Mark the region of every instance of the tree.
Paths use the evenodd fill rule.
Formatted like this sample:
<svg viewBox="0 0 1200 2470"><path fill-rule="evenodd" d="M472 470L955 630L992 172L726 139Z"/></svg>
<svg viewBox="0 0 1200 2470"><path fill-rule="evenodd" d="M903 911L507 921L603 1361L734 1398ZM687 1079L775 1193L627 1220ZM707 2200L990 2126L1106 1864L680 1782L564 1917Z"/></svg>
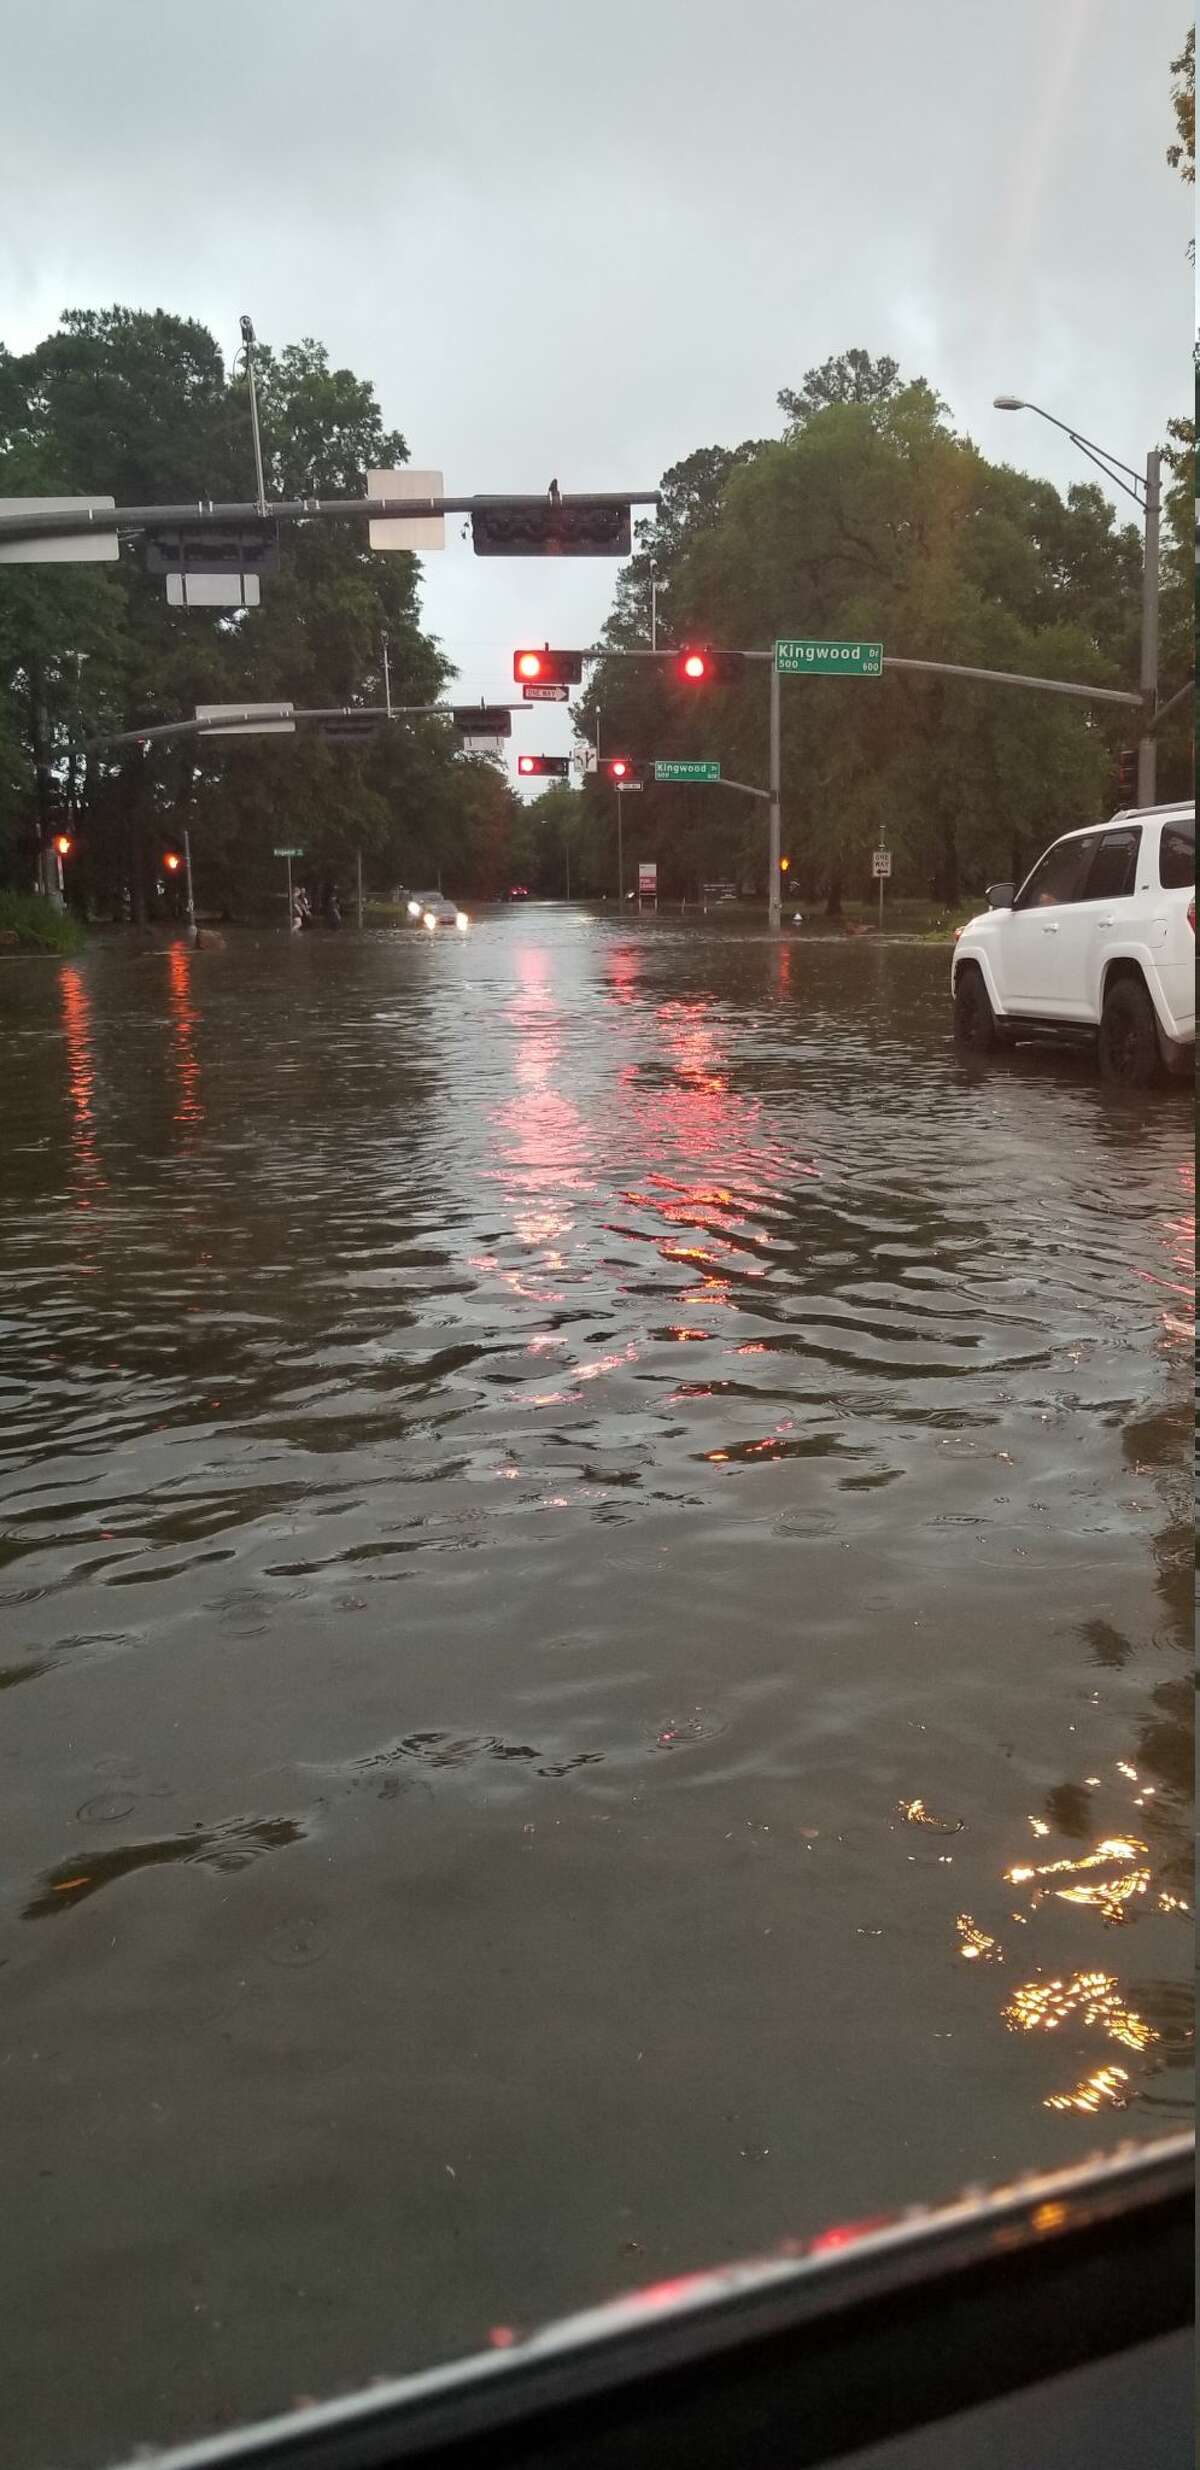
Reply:
<svg viewBox="0 0 1200 2470"><path fill-rule="evenodd" d="M854 347L807 371L799 392L784 388L777 394L777 402L787 419L786 435L792 436L819 412L836 403L882 404L891 400L901 387L899 364L886 354L873 361L867 351Z"/></svg>
<svg viewBox="0 0 1200 2470"><path fill-rule="evenodd" d="M862 354L847 354L806 378L807 395L790 397L785 438L756 445L724 473L700 521L681 526L665 578L678 639L766 649L778 634L881 637L894 653L1032 673L1123 683L1136 645L1140 560L1137 532L1117 524L1101 493L1083 486L1062 500L1050 486L988 463L953 427L930 387ZM1070 822L1090 820L1111 785L1117 730L1074 702L895 672L878 685L812 678L783 686L784 823L796 890L837 910L846 891L869 888L869 852L884 822L898 858L899 882L946 899L1018 863ZM766 784L767 680L756 664L740 684L689 694L647 664L609 661L596 669L579 713L590 734L599 705L609 753L717 755L730 776ZM688 890L705 874L747 873L764 886L766 853L762 813L718 792L647 791L637 801L637 831L655 846L666 891ZM624 641L620 608L608 633L615 649Z"/></svg>
<svg viewBox="0 0 1200 2470"><path fill-rule="evenodd" d="M382 702L381 643L386 633L394 702L436 702L453 671L421 624L417 559L370 553L362 525L325 522L280 528L278 573L266 578L260 608L232 613L170 610L136 539L113 566L6 568L0 594L0 871L27 881L37 834L39 797L77 795L83 808L75 882L98 904L127 899L135 916L152 908L161 838L189 823L200 896L236 910L262 908L279 897L271 850L284 826L316 874L347 877L359 852L380 889L441 871L473 897L504 883L506 841L521 810L497 770L464 757L447 723L397 723L360 748L300 730L289 740L196 742L96 755L84 768L70 751L83 736L186 715L196 703L284 699L315 706ZM120 307L65 314L56 332L22 357L0 352L0 488L13 495L110 491L121 504L251 497L253 469L245 374L227 370L214 338L193 319ZM269 495L359 495L366 471L406 461L405 438L385 425L372 386L308 338L280 349L255 346L264 461Z"/></svg>
<svg viewBox="0 0 1200 2470"><path fill-rule="evenodd" d="M1170 166L1178 169L1184 182L1192 185L1195 178L1195 29L1194 24L1188 31L1183 51L1170 63L1172 79L1171 98L1178 133L1177 141L1168 147L1165 158Z"/></svg>

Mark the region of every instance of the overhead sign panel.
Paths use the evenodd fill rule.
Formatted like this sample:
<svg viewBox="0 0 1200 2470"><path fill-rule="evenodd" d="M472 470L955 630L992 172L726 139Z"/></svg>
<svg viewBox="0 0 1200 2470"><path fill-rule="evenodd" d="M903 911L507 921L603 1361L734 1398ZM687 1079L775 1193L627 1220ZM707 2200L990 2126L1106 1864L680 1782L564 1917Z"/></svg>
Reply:
<svg viewBox="0 0 1200 2470"><path fill-rule="evenodd" d="M445 546L445 518L440 514L415 514L410 517L371 518L368 527L369 545L374 550L419 552L442 550ZM415 470L404 467L396 470L377 470L368 472L366 494L374 499L440 498L445 492L443 472L435 470Z"/></svg>
<svg viewBox="0 0 1200 2470"><path fill-rule="evenodd" d="M295 726L292 703L276 703L204 704L195 706L195 718L206 736L237 736L255 734L294 734Z"/></svg>
<svg viewBox="0 0 1200 2470"><path fill-rule="evenodd" d="M318 724L318 734L326 739L337 740L362 741L371 738L387 725L387 713L380 711L364 710L345 712L323 718Z"/></svg>
<svg viewBox="0 0 1200 2470"><path fill-rule="evenodd" d="M258 575L231 573L227 575L204 572L168 572L164 581L167 606L186 608L209 607L257 607L262 599Z"/></svg>
<svg viewBox="0 0 1200 2470"><path fill-rule="evenodd" d="M883 670L883 642L860 639L782 638L775 642L775 669L781 674L880 676Z"/></svg>
<svg viewBox="0 0 1200 2470"><path fill-rule="evenodd" d="M120 555L117 532L88 526L77 533L64 533L32 539L0 540L0 563L71 563L112 561ZM0 497L0 515L12 515L113 509L115 502L111 495L52 497Z"/></svg>
<svg viewBox="0 0 1200 2470"><path fill-rule="evenodd" d="M721 769L719 761L701 760L697 761L667 759L655 761L654 770L655 781L661 783L715 782L720 780Z"/></svg>

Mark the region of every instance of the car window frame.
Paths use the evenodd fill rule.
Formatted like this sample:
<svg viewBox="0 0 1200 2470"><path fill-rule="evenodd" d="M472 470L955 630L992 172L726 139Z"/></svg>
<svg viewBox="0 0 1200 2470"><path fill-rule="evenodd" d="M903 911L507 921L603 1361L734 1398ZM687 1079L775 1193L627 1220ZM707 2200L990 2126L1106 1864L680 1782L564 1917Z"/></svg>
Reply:
<svg viewBox="0 0 1200 2470"><path fill-rule="evenodd" d="M1160 829L1159 837L1157 879L1159 890L1186 891L1195 892L1195 826L1182 819L1164 822ZM1191 848L1192 858L1191 872L1186 882L1167 882L1163 870L1163 853L1168 834L1187 844Z"/></svg>
<svg viewBox="0 0 1200 2470"><path fill-rule="evenodd" d="M1098 834L1073 904L1130 899L1135 896L1144 835L1142 824L1124 821L1101 830ZM1091 889L1092 876L1106 846L1113 841L1132 838L1132 878L1122 890L1095 891Z"/></svg>
<svg viewBox="0 0 1200 2470"><path fill-rule="evenodd" d="M1087 853L1091 834L1063 835L1045 849L1016 892L1012 905L1012 914L1028 914L1031 909L1044 904L1029 901L1026 897L1040 870L1057 851L1064 848L1074 848L1076 852L1076 869L1071 891L1067 897L1045 905L1057 908L1074 906L1078 896L1073 886L1080 880L1080 872L1086 860L1089 870L1091 860Z"/></svg>

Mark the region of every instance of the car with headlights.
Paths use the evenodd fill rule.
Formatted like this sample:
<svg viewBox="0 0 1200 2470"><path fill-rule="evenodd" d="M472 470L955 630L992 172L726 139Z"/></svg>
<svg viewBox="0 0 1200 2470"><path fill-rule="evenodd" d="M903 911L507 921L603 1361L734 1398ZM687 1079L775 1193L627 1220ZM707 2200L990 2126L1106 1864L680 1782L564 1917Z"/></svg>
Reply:
<svg viewBox="0 0 1200 2470"><path fill-rule="evenodd" d="M1057 1038L1093 1046L1104 1078L1138 1088L1150 1085L1162 1071L1183 1072L1192 1066L1195 1042L1195 802L1120 811L1106 824L1064 834L1048 848L1019 888L1008 882L988 887L989 909L969 921L956 940L951 978L956 1039L977 1052L1022 1038Z"/></svg>
<svg viewBox="0 0 1200 2470"><path fill-rule="evenodd" d="M464 933L468 931L470 923L468 915L439 891L419 891L409 894L406 905L407 914L411 923L432 932L448 926Z"/></svg>

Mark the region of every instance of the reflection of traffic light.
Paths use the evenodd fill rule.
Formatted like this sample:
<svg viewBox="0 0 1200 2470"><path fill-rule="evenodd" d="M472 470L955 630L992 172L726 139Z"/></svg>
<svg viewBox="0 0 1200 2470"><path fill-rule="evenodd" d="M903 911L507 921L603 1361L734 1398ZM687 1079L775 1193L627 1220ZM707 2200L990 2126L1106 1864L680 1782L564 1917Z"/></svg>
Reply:
<svg viewBox="0 0 1200 2470"><path fill-rule="evenodd" d="M1133 748L1121 749L1118 761L1118 786L1122 795L1135 796L1137 781L1137 751Z"/></svg>
<svg viewBox="0 0 1200 2470"><path fill-rule="evenodd" d="M579 684L582 678L583 656L581 652L546 647L540 648L530 647L518 649L514 654L513 671L515 681L521 684Z"/></svg>
<svg viewBox="0 0 1200 2470"><path fill-rule="evenodd" d="M570 757L560 756L523 754L518 757L517 768L520 776L546 776L560 779L569 777L570 767Z"/></svg>
<svg viewBox="0 0 1200 2470"><path fill-rule="evenodd" d="M730 684L742 675L745 667L745 655L735 652L714 650L707 645L683 646L675 657L675 671L679 680L688 685L714 684L719 685Z"/></svg>
<svg viewBox="0 0 1200 2470"><path fill-rule="evenodd" d="M72 853L75 845L72 836L65 832L61 832L53 836L52 846L59 858L65 858Z"/></svg>

